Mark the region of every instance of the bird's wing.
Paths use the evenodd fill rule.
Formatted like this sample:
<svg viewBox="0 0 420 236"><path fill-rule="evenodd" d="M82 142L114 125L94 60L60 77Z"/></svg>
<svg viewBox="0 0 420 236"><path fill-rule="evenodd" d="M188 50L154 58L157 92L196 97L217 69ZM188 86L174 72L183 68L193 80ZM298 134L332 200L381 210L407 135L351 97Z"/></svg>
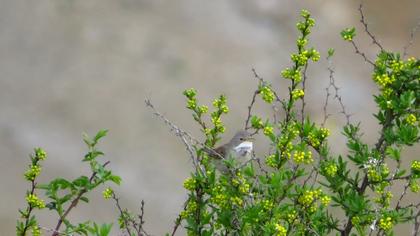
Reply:
<svg viewBox="0 0 420 236"><path fill-rule="evenodd" d="M221 146L215 149L212 150L215 152L215 153L210 153L210 156L217 159L222 159L222 157L224 157L226 153L225 152L225 148L224 150L223 146ZM220 155L218 155L214 154L216 153L218 154Z"/></svg>

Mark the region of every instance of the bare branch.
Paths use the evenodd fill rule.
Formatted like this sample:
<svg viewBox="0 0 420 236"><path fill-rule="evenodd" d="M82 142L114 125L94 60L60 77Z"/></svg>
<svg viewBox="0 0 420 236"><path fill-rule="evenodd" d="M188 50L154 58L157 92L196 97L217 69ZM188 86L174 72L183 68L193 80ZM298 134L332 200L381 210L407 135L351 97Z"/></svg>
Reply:
<svg viewBox="0 0 420 236"><path fill-rule="evenodd" d="M158 111L156 109L149 99L146 99L145 102L147 107L149 107L153 110L153 114L162 120L165 124L169 126L170 128L175 134L177 136L181 139L190 155L190 157L196 170L201 170L202 173L205 174L205 172L194 154L194 150L193 145L197 145L204 146L197 139L193 138L190 134L185 131L181 129L168 119Z"/></svg>
<svg viewBox="0 0 420 236"><path fill-rule="evenodd" d="M375 36L371 33L368 27L368 25L366 21L365 22L365 18L363 10L363 3L360 3L358 10L359 10L360 16L361 17L360 22L363 24L365 31L369 36L372 40L372 43L378 46L381 50L381 51L385 51L384 50L383 46L379 43Z"/></svg>
<svg viewBox="0 0 420 236"><path fill-rule="evenodd" d="M305 93L306 85L305 87L306 83L307 77L306 71L307 73L308 64L305 64L305 66L303 72L303 74L302 89ZM301 100L302 104L301 111L301 124L305 123L304 122L305 116L304 118L305 108L305 104L306 106L305 100L305 96L303 96Z"/></svg>
<svg viewBox="0 0 420 236"><path fill-rule="evenodd" d="M339 89L340 89L336 84L334 74L335 72L333 67L332 66L332 62L330 58L328 57L327 59L329 64L327 70L328 68L329 74L329 83L328 87L325 88L326 92L326 97L323 108L324 116L323 123L320 125L325 126L326 122L331 115L328 112L329 99L331 95L333 95L330 91L331 88L335 89L334 90L334 97L338 102L341 108L341 109L340 113L343 114L346 119L346 125L350 124L350 120L351 114L348 113L344 104L342 97L339 93Z"/></svg>
<svg viewBox="0 0 420 236"><path fill-rule="evenodd" d="M413 45L415 36L417 32L420 28L420 20L419 20L416 26L414 26L411 30L409 40L405 46L404 45L403 54L403 58L405 58L408 54L408 49Z"/></svg>
<svg viewBox="0 0 420 236"><path fill-rule="evenodd" d="M126 217L125 216L124 210L121 207L119 202L119 198L116 196L114 192L112 194L112 198L115 202L115 206L116 205L119 212L121 218L124 222L125 230L126 230L128 235L132 235L130 228L129 223Z"/></svg>
<svg viewBox="0 0 420 236"><path fill-rule="evenodd" d="M365 54L366 53L361 52L358 47L353 40L351 42L355 50L355 53L360 55L366 62L370 64L374 67L375 67L375 63L373 62L369 59L367 57Z"/></svg>

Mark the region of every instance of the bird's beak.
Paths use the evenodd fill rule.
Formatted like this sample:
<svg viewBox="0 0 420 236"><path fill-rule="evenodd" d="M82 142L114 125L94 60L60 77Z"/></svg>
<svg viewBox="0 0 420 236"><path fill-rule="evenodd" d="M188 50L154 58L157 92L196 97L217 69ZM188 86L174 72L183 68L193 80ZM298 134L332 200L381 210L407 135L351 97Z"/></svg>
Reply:
<svg viewBox="0 0 420 236"><path fill-rule="evenodd" d="M256 139L252 137L248 137L247 140L248 141L252 141Z"/></svg>

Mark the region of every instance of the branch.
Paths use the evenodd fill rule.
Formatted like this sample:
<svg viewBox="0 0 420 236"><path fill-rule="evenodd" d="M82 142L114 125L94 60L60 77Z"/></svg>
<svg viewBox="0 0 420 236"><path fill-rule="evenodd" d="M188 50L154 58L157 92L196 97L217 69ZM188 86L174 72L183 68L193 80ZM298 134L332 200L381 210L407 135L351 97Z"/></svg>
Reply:
<svg viewBox="0 0 420 236"><path fill-rule="evenodd" d="M417 25L414 27L412 29L410 33L409 41L407 43L404 47L403 52L403 58L404 58L408 55L408 51L409 47L411 47L413 45L415 36L417 32L420 28L420 21L418 21Z"/></svg>
<svg viewBox="0 0 420 236"><path fill-rule="evenodd" d="M361 2L358 9L359 10L360 16L361 17L360 22L363 24L365 31L369 36L372 40L372 43L378 46L381 50L381 51L385 51L384 50L383 46L379 43L375 36L372 34L368 28L368 25L366 21L365 22L365 18L363 10L363 5Z"/></svg>
<svg viewBox="0 0 420 236"><path fill-rule="evenodd" d="M114 192L112 194L112 198L115 202L115 204L117 207L120 214L120 216L124 222L125 229L130 236L132 235L129 225L129 223L124 214L124 210L121 207L119 202L119 198L116 196Z"/></svg>
<svg viewBox="0 0 420 236"><path fill-rule="evenodd" d="M366 53L361 52L353 40L349 41L351 42L355 50L355 53L358 54L362 57L363 57L363 59L374 67L375 67L375 63L373 62L369 59L367 57L365 54Z"/></svg>
<svg viewBox="0 0 420 236"><path fill-rule="evenodd" d="M170 127L171 131L173 131L177 137L178 136L181 139L190 155L190 157L196 170L201 170L202 173L205 174L205 172L201 165L199 163L197 159L194 154L193 147L192 145L198 145L204 147L206 150L210 148L208 148L197 140L198 139L193 138L192 135L181 129L163 115L158 111L156 109L149 99L146 99L145 102L146 106L151 108L153 110L153 114L163 121L164 123Z"/></svg>
<svg viewBox="0 0 420 236"><path fill-rule="evenodd" d="M321 125L325 126L327 120L331 115L332 114L328 114L327 107L328 109L329 98L332 94L330 91L331 86L334 90L334 99L337 99L341 109L340 113L341 113L345 116L346 120L346 124L349 125L350 123L350 118L352 115L347 112L342 97L339 93L339 89L340 89L336 84L334 74L335 72L332 66L332 62L330 58L328 57L327 59L329 63L328 68L327 68L329 72L329 77L330 81L328 87L325 88L327 95L326 93L326 98L325 100L323 109L324 113L324 119Z"/></svg>

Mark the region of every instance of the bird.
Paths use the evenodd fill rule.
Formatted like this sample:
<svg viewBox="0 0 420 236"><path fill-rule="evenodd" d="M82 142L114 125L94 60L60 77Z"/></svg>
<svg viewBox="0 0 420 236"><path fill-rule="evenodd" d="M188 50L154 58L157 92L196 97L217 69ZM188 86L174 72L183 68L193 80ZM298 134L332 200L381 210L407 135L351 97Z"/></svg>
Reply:
<svg viewBox="0 0 420 236"><path fill-rule="evenodd" d="M253 138L249 132L245 130L242 130L237 132L229 142L214 149L210 151L206 151L212 159L216 169L223 173L227 173L228 169L226 165L225 160L234 159L236 164L240 165L244 164L251 159L251 155L253 148L253 141L252 143Z"/></svg>

